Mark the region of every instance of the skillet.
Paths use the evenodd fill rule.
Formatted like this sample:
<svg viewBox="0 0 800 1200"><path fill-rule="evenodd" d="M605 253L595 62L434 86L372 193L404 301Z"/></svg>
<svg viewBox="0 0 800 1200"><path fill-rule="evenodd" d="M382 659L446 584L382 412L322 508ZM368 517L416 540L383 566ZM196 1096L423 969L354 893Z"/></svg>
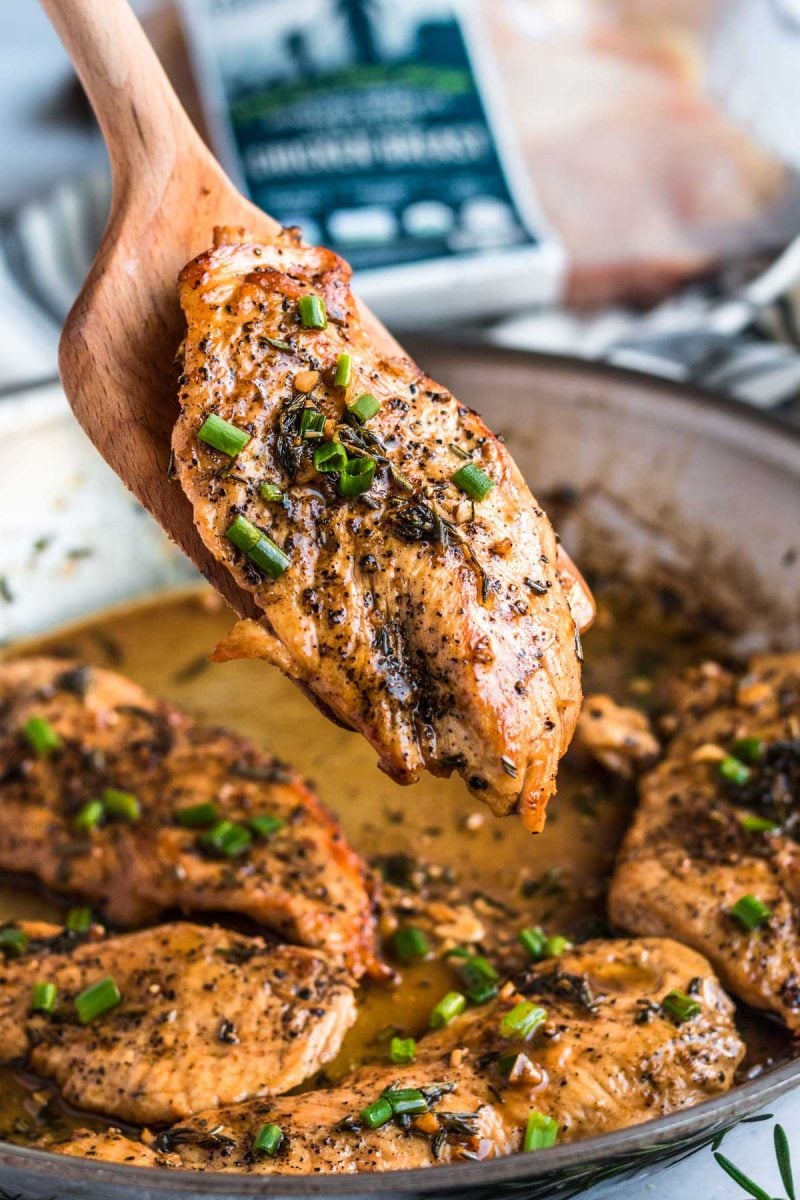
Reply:
<svg viewBox="0 0 800 1200"><path fill-rule="evenodd" d="M558 528L577 561L603 565L624 561L632 577L650 580L669 573L722 614L736 648L744 652L764 646L789 647L800 643L800 435L771 418L709 394L631 373L574 361L456 343L418 342L410 352L508 439L512 453L539 495L553 494ZM564 1200L600 1180L675 1160L763 1107L800 1082L800 1060L768 1069L721 1098L657 1121L531 1155L386 1175L275 1179L143 1170L63 1158L17 1146L0 1145L0 1196L24 1200L157 1200L161 1198L283 1196L456 1197L480 1200L522 1196L527 1200ZM47 467L42 461L30 486L46 487Z"/></svg>

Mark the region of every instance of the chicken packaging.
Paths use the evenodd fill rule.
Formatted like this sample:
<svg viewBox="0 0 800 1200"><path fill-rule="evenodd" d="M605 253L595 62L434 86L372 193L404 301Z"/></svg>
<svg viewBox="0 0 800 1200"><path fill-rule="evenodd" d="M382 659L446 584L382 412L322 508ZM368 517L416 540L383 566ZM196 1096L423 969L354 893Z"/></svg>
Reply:
<svg viewBox="0 0 800 1200"><path fill-rule="evenodd" d="M625 0L344 0L182 0L182 11L197 82L214 147L230 172L255 202L287 225L301 225L307 240L330 246L354 264L361 295L398 327L497 315L538 304L601 304L621 299L648 302L730 258L778 247L800 221L794 172L706 93L705 75L716 17L711 0L662 0L644 5Z"/></svg>

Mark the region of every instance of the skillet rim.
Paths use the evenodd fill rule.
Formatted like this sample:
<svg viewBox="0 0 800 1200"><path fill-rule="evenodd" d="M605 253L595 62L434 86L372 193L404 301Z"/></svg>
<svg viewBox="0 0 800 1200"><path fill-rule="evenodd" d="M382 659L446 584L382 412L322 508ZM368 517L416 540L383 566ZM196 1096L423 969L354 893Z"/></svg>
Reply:
<svg viewBox="0 0 800 1200"><path fill-rule="evenodd" d="M25 1182L46 1188L61 1181L73 1185L92 1182L120 1189L118 1195L147 1197L258 1196L378 1195L384 1200L396 1195L446 1193L456 1188L462 1195L488 1186L523 1185L557 1175L564 1169L612 1166L616 1160L659 1150L690 1150L715 1133L733 1126L800 1083L800 1058L776 1067L718 1097L661 1118L549 1149L545 1154L513 1155L480 1163L461 1163L432 1168L414 1168L378 1174L276 1176L205 1173L105 1163L85 1158L72 1158L39 1149L0 1142L0 1166L25 1172ZM425 333L406 339L414 359L450 354L474 361L508 363L556 372L567 369L591 381L593 377L622 385L636 385L691 411L696 406L711 410L737 424L754 426L792 444L800 453L800 427L783 417L694 384L659 377L641 371L567 355L542 353L476 341L466 334L442 336ZM797 471L800 486L800 462Z"/></svg>

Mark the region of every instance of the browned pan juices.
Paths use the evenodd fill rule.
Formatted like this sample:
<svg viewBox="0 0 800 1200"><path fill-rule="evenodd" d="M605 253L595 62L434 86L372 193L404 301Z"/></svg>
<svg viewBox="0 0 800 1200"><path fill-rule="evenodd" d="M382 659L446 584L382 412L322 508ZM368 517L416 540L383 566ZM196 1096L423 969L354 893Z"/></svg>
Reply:
<svg viewBox="0 0 800 1200"><path fill-rule="evenodd" d="M339 814L351 842L364 856L406 855L447 871L467 903L499 904L509 910L498 918L513 930L538 921L551 932L585 933L604 918L606 881L634 799L633 789L570 754L561 768L558 793L542 835L530 836L515 817L497 821L465 791L460 781L426 778L411 788L398 787L375 767L374 752L363 739L330 723L278 672L259 662L241 661L220 666L209 665L206 655L231 623L231 616L210 593L195 593L137 604L24 644L22 652L64 655L123 672L155 694L179 704L200 718L236 729L298 767L312 780L321 798ZM646 599L612 582L594 579L600 605L596 626L585 638L585 692L607 690L618 700L647 708L657 702L659 680L689 663L725 654L725 641L713 623L686 616L677 593L662 592ZM417 1036L424 1031L431 1006L455 984L451 970L443 962L428 962L407 971L398 987L371 988L362 998L360 1017L326 1076L335 1079L364 1059L386 1056L386 1033L392 1026ZM0 1135L22 1142L40 1134L45 1123L95 1124L70 1112L38 1082L0 1070ZM749 1072L789 1057L788 1041L780 1031L749 1015L743 1023L750 1048L745 1070ZM1 886L0 918L57 916L64 908L17 886Z"/></svg>

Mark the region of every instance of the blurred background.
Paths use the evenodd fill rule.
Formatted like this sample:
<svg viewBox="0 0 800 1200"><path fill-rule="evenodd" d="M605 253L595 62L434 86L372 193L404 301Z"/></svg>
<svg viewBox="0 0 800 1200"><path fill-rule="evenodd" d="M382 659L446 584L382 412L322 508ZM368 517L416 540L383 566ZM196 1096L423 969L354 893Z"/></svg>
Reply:
<svg viewBox="0 0 800 1200"><path fill-rule="evenodd" d="M791 416L800 408L799 249L800 211L800 0L315 0L143 0L135 5L190 114L238 184L272 214L342 253L356 268L358 289L394 328L426 330L599 359L694 382ZM110 193L103 146L65 54L37 3L0 5L0 387L7 391L54 377L58 329L91 261L107 212Z"/></svg>

